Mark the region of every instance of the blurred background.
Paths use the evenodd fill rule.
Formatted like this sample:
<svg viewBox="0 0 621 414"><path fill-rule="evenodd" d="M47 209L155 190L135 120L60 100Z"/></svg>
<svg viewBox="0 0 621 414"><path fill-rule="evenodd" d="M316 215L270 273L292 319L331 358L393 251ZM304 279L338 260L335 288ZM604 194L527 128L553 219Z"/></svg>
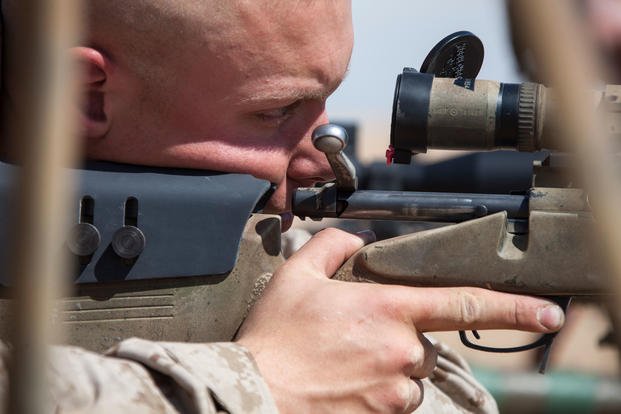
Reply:
<svg viewBox="0 0 621 414"><path fill-rule="evenodd" d="M353 0L353 13L355 42L348 75L342 85L328 100L328 113L333 120L354 122L358 125L359 149L357 155L360 160L366 162L384 158L384 151L388 145L392 104L396 77L405 66L419 69L426 55L439 40L454 32L464 30L471 31L481 39L485 48L485 60L478 78L508 82L518 82L523 80L517 68L511 46L503 2L494 0L472 0L468 1L444 0L425 1L395 0L380 2L369 0Z"/></svg>
<svg viewBox="0 0 621 414"><path fill-rule="evenodd" d="M367 0L353 0L355 44L348 74L343 84L328 101L328 111L332 122L356 125L356 158L362 163L382 161L389 141L392 104L396 77L406 66L418 69L433 46L450 33L463 30L471 31L481 39L485 48L485 59L478 78L506 82L521 82L526 80L520 73L513 53L504 2L493 0L436 0L429 2L405 0L382 2ZM514 354L493 354L469 350L460 343L457 332L434 333L433 336L449 344L467 358L472 365L478 378L490 389L499 402L502 412L552 412L556 413L621 412L621 389L619 385L619 360L615 347L600 343L610 333L611 325L607 312L599 302L576 301L570 309L566 326L554 345L546 376L535 373L540 352L532 351ZM482 332L487 343L505 346L523 344L533 338L530 334L505 331ZM420 163L432 163L455 156L455 152L431 151L427 154L415 156ZM313 232L336 222L325 220L320 223L297 222L296 226L309 229ZM619 1L593 0L592 2L614 3Z"/></svg>

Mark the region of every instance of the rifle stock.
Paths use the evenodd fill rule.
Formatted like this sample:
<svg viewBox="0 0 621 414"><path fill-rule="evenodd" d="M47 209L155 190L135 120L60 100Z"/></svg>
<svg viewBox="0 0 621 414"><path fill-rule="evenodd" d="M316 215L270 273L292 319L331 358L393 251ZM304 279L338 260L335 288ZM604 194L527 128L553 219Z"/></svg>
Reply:
<svg viewBox="0 0 621 414"><path fill-rule="evenodd" d="M592 253L593 247L587 235L592 227L592 218L582 213L566 212L531 211L527 234L512 233L504 211L485 217L376 242L363 248L348 260L335 275L336 279L417 286L454 287L472 286L507 292L547 296L597 295L605 292L607 284L599 270L593 267Z"/></svg>
<svg viewBox="0 0 621 414"><path fill-rule="evenodd" d="M280 218L274 215L254 214L247 223L241 238L236 264L231 271L221 275L210 275L101 283L80 285L72 296L60 300L56 306L57 321L62 324L66 333L65 342L95 351L104 351L123 339L135 337L164 341L215 342L232 340L252 304L259 297L274 271L284 260L280 252ZM12 306L9 289L3 289L0 300L0 337L7 337L12 315Z"/></svg>

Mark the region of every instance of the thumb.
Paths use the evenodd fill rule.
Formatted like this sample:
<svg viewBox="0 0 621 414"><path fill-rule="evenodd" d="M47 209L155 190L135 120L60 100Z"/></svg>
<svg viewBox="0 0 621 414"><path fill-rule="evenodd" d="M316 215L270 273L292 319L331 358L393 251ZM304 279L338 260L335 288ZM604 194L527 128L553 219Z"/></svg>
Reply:
<svg viewBox="0 0 621 414"><path fill-rule="evenodd" d="M353 234L334 228L329 228L321 231L315 235L286 262L284 266L299 266L312 272L318 272L326 277L331 277L345 261L366 244L375 241L375 235L372 231L368 230Z"/></svg>

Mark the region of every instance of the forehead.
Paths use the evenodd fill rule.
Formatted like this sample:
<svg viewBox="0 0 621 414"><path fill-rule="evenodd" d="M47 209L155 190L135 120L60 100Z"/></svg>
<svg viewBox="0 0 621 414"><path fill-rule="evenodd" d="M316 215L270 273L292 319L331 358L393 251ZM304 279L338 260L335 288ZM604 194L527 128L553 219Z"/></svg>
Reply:
<svg viewBox="0 0 621 414"><path fill-rule="evenodd" d="M326 95L332 92L341 81L348 66L352 45L351 11L349 1L301 0L273 1L254 1L240 3L229 17L238 24L229 26L227 36L222 36L213 44L213 53L221 57L230 76L236 76L239 88L243 85L252 86L253 91L259 95L285 93L294 85L297 89L313 91L321 95Z"/></svg>
<svg viewBox="0 0 621 414"><path fill-rule="evenodd" d="M330 48L335 45L351 41L351 17L350 2L342 0L292 0L282 1L266 0L264 1L251 1L239 6L233 13L234 19L238 21L235 32L240 48L245 44L254 46L259 45L263 46L265 51L271 50L292 52L291 47L295 46L298 51L305 51L309 48Z"/></svg>

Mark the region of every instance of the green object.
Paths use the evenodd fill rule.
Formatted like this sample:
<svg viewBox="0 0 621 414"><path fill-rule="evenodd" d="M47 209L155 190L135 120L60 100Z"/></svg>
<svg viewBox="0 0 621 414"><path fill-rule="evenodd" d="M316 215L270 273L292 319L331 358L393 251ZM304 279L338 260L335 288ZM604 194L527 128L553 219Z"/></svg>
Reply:
<svg viewBox="0 0 621 414"><path fill-rule="evenodd" d="M621 384L619 380L566 372L556 372L543 375L535 373L523 373L505 372L478 368L473 370L476 378L492 393L498 404L501 413L573 413L585 414L590 413L621 413Z"/></svg>

